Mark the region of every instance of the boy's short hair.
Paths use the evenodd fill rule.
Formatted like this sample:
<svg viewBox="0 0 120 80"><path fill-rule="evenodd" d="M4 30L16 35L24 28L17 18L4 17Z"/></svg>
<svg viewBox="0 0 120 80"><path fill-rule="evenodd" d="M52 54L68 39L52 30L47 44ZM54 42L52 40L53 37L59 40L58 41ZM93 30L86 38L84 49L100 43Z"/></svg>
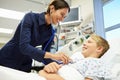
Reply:
<svg viewBox="0 0 120 80"><path fill-rule="evenodd" d="M91 34L90 37L94 40L95 40L98 47L101 46L103 47L103 50L101 55L100 56L100 57L104 55L105 51L106 53L109 48L109 44L108 41L103 38L100 36L95 34Z"/></svg>

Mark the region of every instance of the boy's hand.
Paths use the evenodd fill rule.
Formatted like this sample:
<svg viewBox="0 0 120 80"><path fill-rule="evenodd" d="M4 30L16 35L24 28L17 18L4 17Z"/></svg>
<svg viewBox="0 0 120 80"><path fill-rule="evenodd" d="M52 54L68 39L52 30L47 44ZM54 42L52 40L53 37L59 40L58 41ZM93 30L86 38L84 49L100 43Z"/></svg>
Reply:
<svg viewBox="0 0 120 80"><path fill-rule="evenodd" d="M47 72L48 73L56 73L62 65L55 63L57 62L51 62L53 63L49 63L49 64L45 66L43 70Z"/></svg>

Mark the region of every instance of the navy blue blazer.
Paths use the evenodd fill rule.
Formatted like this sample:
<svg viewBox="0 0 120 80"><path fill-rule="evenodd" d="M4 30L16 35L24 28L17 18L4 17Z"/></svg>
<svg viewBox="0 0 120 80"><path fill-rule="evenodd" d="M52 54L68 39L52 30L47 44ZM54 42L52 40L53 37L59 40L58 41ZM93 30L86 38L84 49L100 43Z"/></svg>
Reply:
<svg viewBox="0 0 120 80"><path fill-rule="evenodd" d="M48 42L50 38L53 34L52 35L52 30L53 30L51 25L46 25L45 16L45 12L38 14L40 13L35 13L29 12L31 13L27 13L24 17L19 24L13 37L2 49L1 47L0 54L0 65L1 65L12 68L19 70L26 71L30 71L32 63L32 59L34 59L40 62L45 62L43 63L47 64L51 62L53 61L50 59L44 59L45 51L43 50L46 45ZM46 46L46 51L50 51L51 41L47 47ZM42 45L42 50L41 50L35 47L37 46L41 45Z"/></svg>

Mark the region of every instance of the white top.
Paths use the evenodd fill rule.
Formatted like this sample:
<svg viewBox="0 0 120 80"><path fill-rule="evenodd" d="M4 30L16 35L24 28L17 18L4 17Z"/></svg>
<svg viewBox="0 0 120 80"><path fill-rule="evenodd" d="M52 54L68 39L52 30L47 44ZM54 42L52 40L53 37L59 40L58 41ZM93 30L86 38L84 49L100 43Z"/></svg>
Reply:
<svg viewBox="0 0 120 80"><path fill-rule="evenodd" d="M84 58L84 56L79 52L75 53L71 56L71 59L74 61L72 62L67 65L64 66L66 67L67 66L73 68L77 71L84 77L82 78L89 77L92 79L96 78L94 77L105 78L111 78L111 71L109 70L111 70L109 65L108 65L102 61L102 60L98 58L94 58L90 57L88 58ZM73 74L73 71L70 72L69 70L69 73L67 74ZM68 73L60 73L62 74L66 74ZM64 71L63 69L61 72ZM72 69L68 69L70 70ZM65 72L67 72L66 70ZM72 76L74 75L70 75Z"/></svg>
<svg viewBox="0 0 120 80"><path fill-rule="evenodd" d="M67 65L74 67L78 72L79 70L79 73L83 75L85 77L95 77L93 76L99 77L110 78L111 74L111 66L105 63L104 62L102 59L98 58L91 58L93 57L84 58L84 56L79 52L78 52L73 55L71 57L73 61L74 62Z"/></svg>

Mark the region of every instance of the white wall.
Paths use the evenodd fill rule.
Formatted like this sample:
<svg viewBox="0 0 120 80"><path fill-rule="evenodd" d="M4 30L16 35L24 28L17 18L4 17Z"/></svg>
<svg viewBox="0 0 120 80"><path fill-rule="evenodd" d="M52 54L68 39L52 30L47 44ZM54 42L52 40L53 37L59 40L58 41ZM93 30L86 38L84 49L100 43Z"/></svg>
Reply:
<svg viewBox="0 0 120 80"><path fill-rule="evenodd" d="M81 16L83 20L83 21L80 26L85 25L87 24L85 23L88 23L92 21L93 21L93 0L73 0L70 2L72 2L71 6L75 6L80 5L81 11Z"/></svg>

